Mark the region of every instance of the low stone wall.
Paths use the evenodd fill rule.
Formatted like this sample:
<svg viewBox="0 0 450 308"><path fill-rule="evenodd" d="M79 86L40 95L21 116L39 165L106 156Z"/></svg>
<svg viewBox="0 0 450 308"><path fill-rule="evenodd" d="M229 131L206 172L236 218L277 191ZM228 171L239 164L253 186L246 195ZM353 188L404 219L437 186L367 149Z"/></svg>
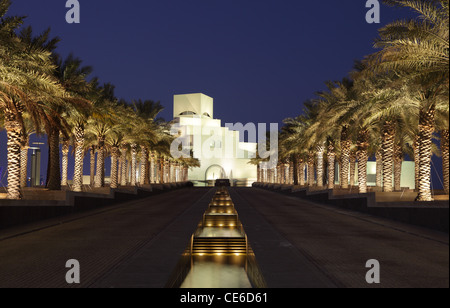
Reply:
<svg viewBox="0 0 450 308"><path fill-rule="evenodd" d="M253 187L261 188L319 203L330 205L346 209L365 213L376 216L382 217L439 231L449 233L449 205L448 201L421 202L376 202L376 197L374 192L363 194L352 194L334 195L332 190L311 191L306 187L301 187L289 185L254 183Z"/></svg>
<svg viewBox="0 0 450 308"><path fill-rule="evenodd" d="M193 187L192 183L186 182L187 183L165 184L158 184L145 187L135 187L131 189L111 189L109 194L98 194L86 192L77 193L70 191L66 192L66 201L44 200L10 200L0 199L0 229L3 229L15 226L47 219L68 215L74 213L87 211L147 197L159 194L176 189L186 187Z"/></svg>

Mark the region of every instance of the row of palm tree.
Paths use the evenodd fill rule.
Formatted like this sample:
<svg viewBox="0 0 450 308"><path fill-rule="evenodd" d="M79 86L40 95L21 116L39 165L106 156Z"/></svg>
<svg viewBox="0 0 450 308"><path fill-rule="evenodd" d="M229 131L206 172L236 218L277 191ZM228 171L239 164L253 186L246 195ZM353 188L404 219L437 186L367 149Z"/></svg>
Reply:
<svg viewBox="0 0 450 308"><path fill-rule="evenodd" d="M31 27L22 27L24 17L6 15L11 4L10 0L0 0L0 128L5 128L7 135L8 180L7 199L22 199L22 189L26 184L28 142L31 134L47 135L49 149L46 187L51 190L59 190L68 184L68 162L71 148L74 155L73 190L79 192L83 190L83 162L86 154L91 153L91 184L97 187L105 186L105 158L111 155L111 189L121 186L187 180L187 168L198 165L198 161L191 159L173 160L170 154L170 146L173 137L169 134L168 124L156 117L163 109L159 102L137 100L130 103L116 98L114 94L114 86L108 83L100 85L98 78L88 79L92 72L92 67L83 65L81 60L71 55L64 59L54 52L60 38L50 38L50 29L35 37ZM138 156L141 161L140 179L136 170Z"/></svg>
<svg viewBox="0 0 450 308"><path fill-rule="evenodd" d="M259 181L304 185L327 186L330 190L335 187L335 162L339 164L339 186L345 189L354 184L356 173L360 193L367 193L367 163L371 157L376 157L377 169L377 184L386 192L400 189L401 167L406 154L415 160L415 178L418 201L432 201L431 184L431 160L433 153L442 156L444 188L448 195L449 189L449 6L448 0L431 1L419 0L386 0L386 4L413 9L420 16L416 19L396 21L380 29L374 46L379 50L361 61L357 61L349 76L340 81L326 83L327 90L316 94L316 98L305 103L302 115L284 121L285 125L280 133L280 165L272 170L258 170ZM440 150L432 141L440 138ZM328 166L326 175L324 162Z"/></svg>

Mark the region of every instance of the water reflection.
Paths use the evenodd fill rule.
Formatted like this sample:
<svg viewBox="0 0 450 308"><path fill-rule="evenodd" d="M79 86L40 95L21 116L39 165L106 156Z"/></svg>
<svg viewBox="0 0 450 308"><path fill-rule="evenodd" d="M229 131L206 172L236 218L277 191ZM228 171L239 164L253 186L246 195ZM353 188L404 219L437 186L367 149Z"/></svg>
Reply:
<svg viewBox="0 0 450 308"><path fill-rule="evenodd" d="M206 238L209 237L218 237L225 238L223 237L232 238L242 238L242 234L239 229L233 228L227 228L209 227L205 227L199 232L198 237Z"/></svg>
<svg viewBox="0 0 450 308"><path fill-rule="evenodd" d="M206 210L202 220L199 224L197 229L191 237L191 241L167 285L169 287L194 288L252 288L252 285L260 288L265 286L264 280L256 263L255 256L248 242L246 235L228 191L224 186L217 190L212 201Z"/></svg>
<svg viewBox="0 0 450 308"><path fill-rule="evenodd" d="M244 267L240 265L226 264L218 262L211 262L199 261L194 263L194 264L180 288L252 288L252 287Z"/></svg>

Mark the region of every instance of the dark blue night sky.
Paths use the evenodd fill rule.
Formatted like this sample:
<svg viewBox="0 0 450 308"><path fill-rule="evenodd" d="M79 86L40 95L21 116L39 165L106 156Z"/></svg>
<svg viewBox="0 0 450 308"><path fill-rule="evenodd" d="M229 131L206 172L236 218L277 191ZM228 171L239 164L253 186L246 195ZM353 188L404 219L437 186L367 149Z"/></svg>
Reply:
<svg viewBox="0 0 450 308"><path fill-rule="evenodd" d="M381 11L381 24L368 24L365 19L367 9L365 0L325 0L321 1L275 0L149 0L142 1L81 0L81 24L67 24L65 20L65 0L12 0L11 15L27 15L26 24L40 32L51 26L53 36L59 36L62 40L57 51L65 57L71 52L86 64L94 67L94 76L98 76L102 82L112 82L116 87L116 96L128 100L140 98L160 101L166 109L161 115L168 120L172 118L172 98L174 94L201 92L214 98L215 106L215 117L226 122L281 123L283 119L301 114L302 102L313 97L315 92L323 90L325 80L341 80L352 68L354 61L374 52L372 45L380 27L394 20L408 16L408 10L394 9L383 5ZM0 165L6 167L6 146L0 148ZM4 131L0 141L5 146ZM86 174L89 167L86 160Z"/></svg>

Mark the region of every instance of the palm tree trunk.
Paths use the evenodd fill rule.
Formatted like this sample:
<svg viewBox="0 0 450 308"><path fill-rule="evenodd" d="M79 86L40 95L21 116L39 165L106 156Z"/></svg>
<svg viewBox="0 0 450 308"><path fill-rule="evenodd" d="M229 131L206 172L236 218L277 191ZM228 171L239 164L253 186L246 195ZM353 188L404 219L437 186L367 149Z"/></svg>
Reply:
<svg viewBox="0 0 450 308"><path fill-rule="evenodd" d="M395 128L392 122L388 121L384 123L382 143L383 153L383 192L393 192L393 181L392 177L393 173L393 162L394 148Z"/></svg>
<svg viewBox="0 0 450 308"><path fill-rule="evenodd" d="M381 188L382 188L382 184L383 182L382 178L383 174L383 165L382 160L383 154L382 156L382 151L381 149L377 151L375 155L376 157L376 187Z"/></svg>
<svg viewBox="0 0 450 308"><path fill-rule="evenodd" d="M28 145L26 146L22 146L21 149L21 162L20 167L21 165L20 176L20 187L23 188L27 186L27 175L28 155Z"/></svg>
<svg viewBox="0 0 450 308"><path fill-rule="evenodd" d="M97 161L97 165L95 179L95 187L97 188L104 187L105 184L104 179L104 172L105 152L105 140L103 136L99 136L98 139Z"/></svg>
<svg viewBox="0 0 450 308"><path fill-rule="evenodd" d="M127 160L127 167L126 172L127 178L126 182L130 185L131 185L131 178L132 162L129 160Z"/></svg>
<svg viewBox="0 0 450 308"><path fill-rule="evenodd" d="M295 185L299 185L299 172L298 168L299 164L299 157L297 155L293 155L292 159L293 161L293 166L292 164L293 170L293 184Z"/></svg>
<svg viewBox="0 0 450 308"><path fill-rule="evenodd" d="M289 184L292 185L294 184L294 162L292 156L289 162Z"/></svg>
<svg viewBox="0 0 450 308"><path fill-rule="evenodd" d="M401 191L401 177L402 169L403 157L403 153L401 147L397 144L395 145L394 156L394 190L397 191Z"/></svg>
<svg viewBox="0 0 450 308"><path fill-rule="evenodd" d="M419 137L418 141L419 149L419 193L416 199L418 201L434 201L431 192L431 168L432 146L432 137L434 130L434 125L435 111L434 107L429 108L431 109L425 111L421 109L419 116Z"/></svg>
<svg viewBox="0 0 450 308"><path fill-rule="evenodd" d="M280 166L279 164L281 163L278 163L275 170L275 183L279 184L280 180Z"/></svg>
<svg viewBox="0 0 450 308"><path fill-rule="evenodd" d="M90 149L90 185L93 186L95 185L95 164L96 160L95 153L96 151L95 146L91 146Z"/></svg>
<svg viewBox="0 0 450 308"><path fill-rule="evenodd" d="M60 133L58 129L51 128L48 136L49 150L49 165L48 169L47 188L50 190L61 190L61 177L60 160L59 137Z"/></svg>
<svg viewBox="0 0 450 308"><path fill-rule="evenodd" d="M314 171L314 154L311 152L308 156L308 163L307 161L308 167L307 165L308 171L308 178L307 180L310 187L314 186L315 182Z"/></svg>
<svg viewBox="0 0 450 308"><path fill-rule="evenodd" d="M306 181L305 176L305 169L306 165L303 159L300 159L299 166L299 185L301 186L305 186Z"/></svg>
<svg viewBox="0 0 450 308"><path fill-rule="evenodd" d="M7 162L8 176L7 199L11 199L18 200L22 198L20 183L21 145L20 146L22 131L22 126L20 122L14 119L8 119L8 117L14 118L14 116L5 115L5 121L4 126L6 130L7 134Z"/></svg>
<svg viewBox="0 0 450 308"><path fill-rule="evenodd" d="M163 157L159 157L159 183L163 184L164 182L164 161Z"/></svg>
<svg viewBox="0 0 450 308"><path fill-rule="evenodd" d="M319 144L317 147L317 153L316 151L317 159L317 186L321 187L323 186L324 168L324 152L325 148L324 144Z"/></svg>
<svg viewBox="0 0 450 308"><path fill-rule="evenodd" d="M122 186L126 186L127 184L127 165L126 158L127 148L127 144L123 142L120 148L120 163L122 167L121 168L121 180L120 185Z"/></svg>
<svg viewBox="0 0 450 308"><path fill-rule="evenodd" d="M118 162L118 169L117 174L118 172L118 186L121 182L122 172L122 162L120 153L120 149L119 148L119 153L118 157L119 155Z"/></svg>
<svg viewBox="0 0 450 308"><path fill-rule="evenodd" d="M120 152L118 147L116 146L112 146L111 151L111 181L110 188L114 189L118 188L118 160L119 154Z"/></svg>
<svg viewBox="0 0 450 308"><path fill-rule="evenodd" d="M335 160L336 156L334 146L333 144L329 143L327 152L328 170L328 189L334 189L335 181Z"/></svg>
<svg viewBox="0 0 450 308"><path fill-rule="evenodd" d="M348 126L344 126L341 133L341 155L340 168L340 182L341 188L346 189L349 187L349 167L350 159L351 141L349 140L348 131Z"/></svg>
<svg viewBox="0 0 450 308"><path fill-rule="evenodd" d="M168 183L170 182L169 175L169 161L168 159L164 159L164 167L163 171L164 177L164 183Z"/></svg>
<svg viewBox="0 0 450 308"><path fill-rule="evenodd" d="M418 191L419 185L419 156L420 158L419 152L418 139L418 135L417 135L414 142L413 147L414 154L415 172L415 191L419 192Z"/></svg>
<svg viewBox="0 0 450 308"><path fill-rule="evenodd" d="M146 147L145 146L141 146L141 161L143 165L141 167L141 173L140 184L142 185L146 185L150 183L150 179L149 160L149 149Z"/></svg>
<svg viewBox="0 0 450 308"><path fill-rule="evenodd" d="M155 179L155 156L154 152L151 153L150 162L150 183L152 184L156 182Z"/></svg>
<svg viewBox="0 0 450 308"><path fill-rule="evenodd" d="M349 174L349 185L351 186L355 186L355 180L356 168L357 154L352 151L349 158L350 163L349 166L350 169Z"/></svg>
<svg viewBox="0 0 450 308"><path fill-rule="evenodd" d="M358 137L357 148L358 148L357 152L358 168L358 179L359 193L367 193L367 164L369 157L368 153L369 143L369 130L360 130Z"/></svg>
<svg viewBox="0 0 450 308"><path fill-rule="evenodd" d="M446 130L442 130L440 134L441 138L441 150L442 154L443 174L443 183L444 187L443 187L446 194L449 194L449 131L448 129Z"/></svg>
<svg viewBox="0 0 450 308"><path fill-rule="evenodd" d="M83 185L83 175L84 155L85 133L83 125L77 125L74 136L75 138L75 163L74 168L73 187L73 191L77 192L81 192ZM92 158L94 158L94 167L95 165L95 151L92 146L91 155L91 165L92 163ZM92 164L91 167L92 169Z"/></svg>
<svg viewBox="0 0 450 308"><path fill-rule="evenodd" d="M68 156L70 147L68 139L63 141L62 152L62 173L61 186L67 186L68 182Z"/></svg>
<svg viewBox="0 0 450 308"><path fill-rule="evenodd" d="M136 181L136 173L137 155L137 149L138 145L136 144L131 144L131 181L131 186L136 186L137 182Z"/></svg>

